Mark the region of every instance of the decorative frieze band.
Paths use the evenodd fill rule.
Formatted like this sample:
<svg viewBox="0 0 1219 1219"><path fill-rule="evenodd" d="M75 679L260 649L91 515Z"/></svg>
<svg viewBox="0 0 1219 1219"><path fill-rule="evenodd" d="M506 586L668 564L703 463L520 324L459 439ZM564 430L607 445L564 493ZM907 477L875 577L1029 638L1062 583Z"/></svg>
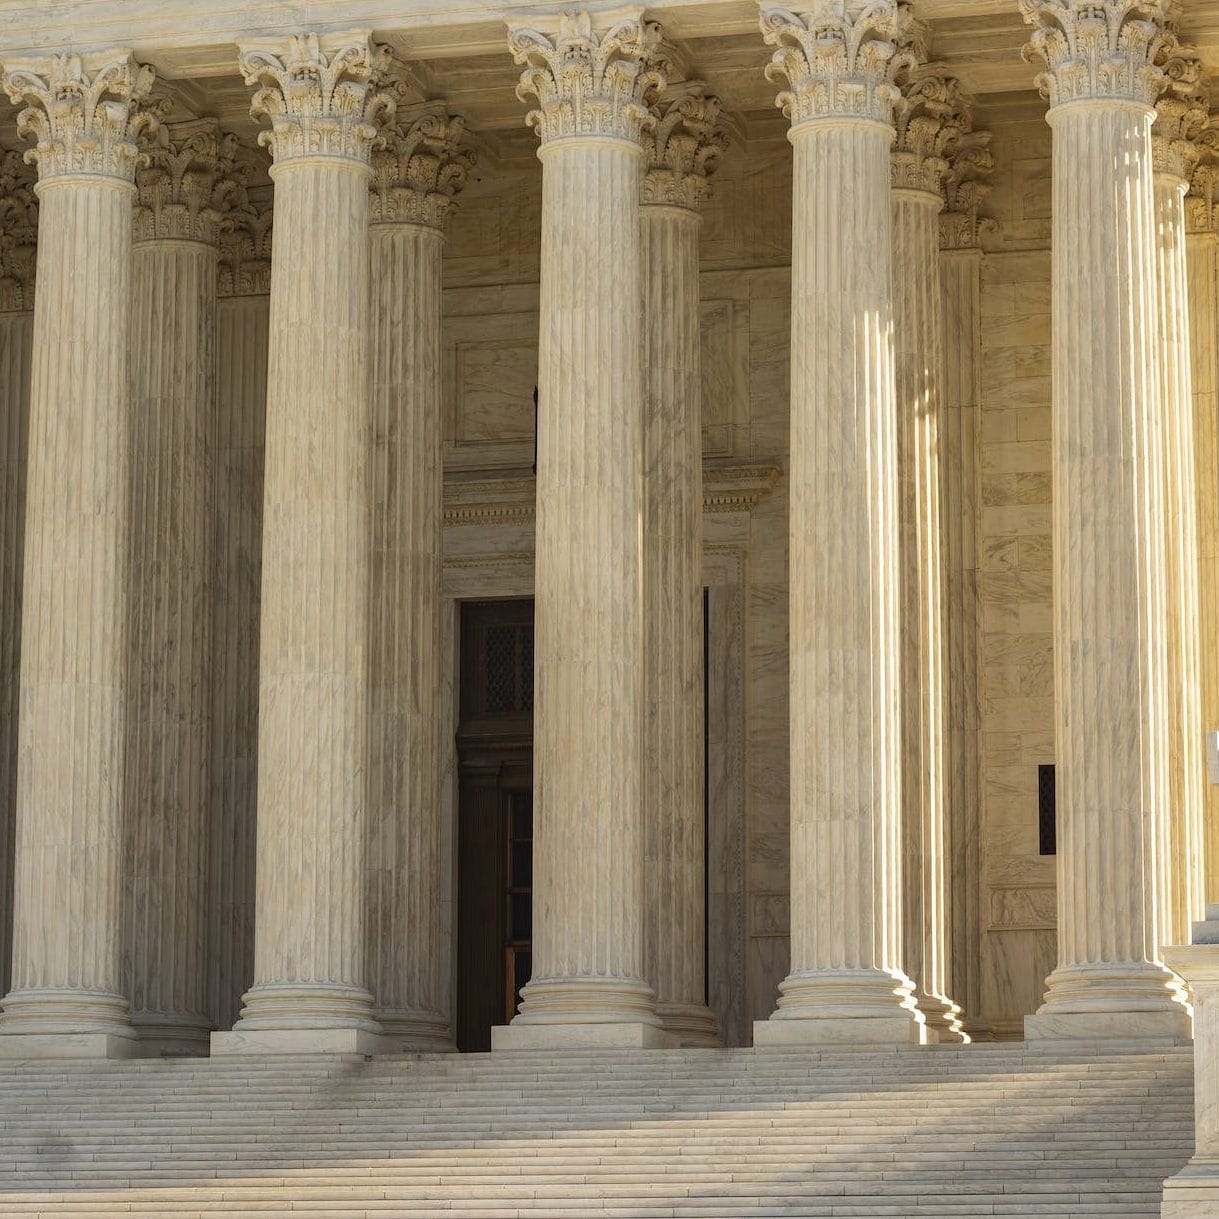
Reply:
<svg viewBox="0 0 1219 1219"><path fill-rule="evenodd" d="M372 43L370 31L360 30L322 36L312 33L279 38L253 40L240 46L240 69L247 85L258 86L251 102L251 117L270 122L270 130L259 135L260 143L269 148L276 162L305 157L331 157L367 162L374 139L394 111L392 96L380 87L390 66L389 48Z"/></svg>
<svg viewBox="0 0 1219 1219"><path fill-rule="evenodd" d="M21 151L0 152L0 312L17 312L32 309L36 261L37 222L38 208L34 190L35 172L26 162Z"/></svg>
<svg viewBox="0 0 1219 1219"><path fill-rule="evenodd" d="M38 166L40 180L72 175L105 176L132 182L138 156L137 135L150 133L158 120L154 109L140 105L148 96L154 80L153 68L138 64L130 50L109 50L82 54L63 54L6 61L0 82L13 104L25 106L17 115L17 134L36 139L26 156Z"/></svg>
<svg viewBox="0 0 1219 1219"><path fill-rule="evenodd" d="M560 14L553 33L528 26L510 26L509 47L515 62L524 67L516 95L523 101L535 96L539 105L525 117L543 144L565 137L598 135L639 141L643 129L653 122L649 106L666 82L659 25L636 15L618 16L600 29L588 12Z"/></svg>
<svg viewBox="0 0 1219 1219"><path fill-rule="evenodd" d="M1020 0L1021 15L1034 30L1023 51L1027 61L1041 60L1047 69L1036 77L1037 87L1052 107L1078 100L1097 99L1127 100L1152 105L1163 90L1166 78L1163 66L1177 47L1172 21L1173 0Z"/></svg>
<svg viewBox="0 0 1219 1219"><path fill-rule="evenodd" d="M466 127L463 117L451 113L443 103L426 103L407 112L398 111L394 121L385 127L372 154L371 223L412 223L442 229L475 162L475 152L465 143Z"/></svg>
<svg viewBox="0 0 1219 1219"><path fill-rule="evenodd" d="M709 192L709 182L729 141L728 131L722 112L722 102L700 81L690 81L669 90L651 107L655 123L644 131L642 136L645 158L641 198L643 204L663 204L697 211Z"/></svg>
<svg viewBox="0 0 1219 1219"><path fill-rule="evenodd" d="M902 66L914 67L918 56L910 43L913 20L910 6L902 0L874 0L848 8L839 0L814 0L807 10L796 13L780 7L763 7L760 26L766 43L776 48L766 69L767 80L785 79L790 87L777 96L777 104L794 126L809 120L828 117L861 118L890 122L900 94L893 78Z"/></svg>
<svg viewBox="0 0 1219 1219"><path fill-rule="evenodd" d="M146 150L146 162L135 171L138 196L134 222L134 240L179 239L215 244L225 215L244 200L245 182L238 154L238 141L234 135L222 133L213 118L161 126Z"/></svg>

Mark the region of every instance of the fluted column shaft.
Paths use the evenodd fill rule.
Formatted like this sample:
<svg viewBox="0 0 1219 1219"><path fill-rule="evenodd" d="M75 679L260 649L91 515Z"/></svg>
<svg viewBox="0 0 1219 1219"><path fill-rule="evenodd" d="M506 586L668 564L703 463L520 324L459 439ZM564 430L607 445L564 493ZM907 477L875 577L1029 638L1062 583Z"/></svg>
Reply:
<svg viewBox="0 0 1219 1219"><path fill-rule="evenodd" d="M705 992L705 923L704 690L699 242L700 216L689 207L647 203L641 208L644 306L643 347L644 393L644 577L645 693L643 794L646 819L645 975L656 991L658 1016L687 1045L718 1044L714 1018L707 1007Z"/></svg>
<svg viewBox="0 0 1219 1219"><path fill-rule="evenodd" d="M1163 831L1168 799L1163 498L1160 365L1156 334L1156 274L1150 138L1152 108L1141 100L1109 97L1063 101L1048 112L1053 132L1053 312L1054 322L1053 395L1055 643L1059 834L1058 847L1059 965L1049 980L1045 1005L1026 1024L1029 1037L1183 1032L1188 1024L1179 986L1159 958L1168 872Z"/></svg>
<svg viewBox="0 0 1219 1219"><path fill-rule="evenodd" d="M124 959L133 1021L143 1038L163 1049L185 1051L205 1045L209 1028L205 969L210 729L210 651L214 534L213 466L217 250L210 242L177 238L135 242L132 343L133 421L131 432L131 609L126 772L128 822Z"/></svg>
<svg viewBox="0 0 1219 1219"><path fill-rule="evenodd" d="M375 1028L365 976L363 785L367 731L368 419L367 323L369 276L367 163L348 158L300 156L277 161L271 170L275 191L269 334L260 651L258 858L254 988L248 993L238 1029Z"/></svg>
<svg viewBox="0 0 1219 1219"><path fill-rule="evenodd" d="M942 410L941 391L943 348L938 216L943 202L939 193L904 188L893 190L894 323L897 400L897 463L899 475L900 631L904 893L904 968L916 986L915 997L930 1026L940 1037L960 1040L959 1007L948 998L950 893L948 873L951 846L945 813L947 758L945 598L943 558L944 533L941 511Z"/></svg>
<svg viewBox="0 0 1219 1219"><path fill-rule="evenodd" d="M120 944L123 755L125 712L129 426L128 342L131 292L131 183L120 178L63 176L39 182L40 226L31 393L23 612L13 982L4 1004L4 1031L129 1033L127 1001L121 995Z"/></svg>
<svg viewBox="0 0 1219 1219"><path fill-rule="evenodd" d="M440 653L441 499L442 495L440 345L443 232L439 227L413 223L379 223L372 225L372 543L370 778L371 887L370 976L380 1020L386 1032L413 1049L453 1048L450 1020L441 1009L440 962Z"/></svg>
<svg viewBox="0 0 1219 1219"><path fill-rule="evenodd" d="M642 658L643 654L641 522L644 509L642 482L641 255L638 203L641 149L627 139L579 136L542 144L543 173L536 546L534 919L533 972L517 1021L657 1025L653 993L643 980Z"/></svg>
<svg viewBox="0 0 1219 1219"><path fill-rule="evenodd" d="M1205 770L1201 694L1199 563L1193 417L1193 401L1184 198L1189 183L1172 173L1155 172L1153 185L1157 259L1157 318L1162 396L1161 408L1166 570L1168 732L1168 810L1166 842L1170 872L1161 945L1189 943L1192 923L1204 917L1205 840L1203 814Z"/></svg>
<svg viewBox="0 0 1219 1219"><path fill-rule="evenodd" d="M881 121L835 117L808 121L794 127L790 499L791 969L772 1020L755 1025L755 1042L790 1038L910 1040L921 1030L900 965L901 933L897 575L897 448L892 313L889 151L893 130ZM809 1025L789 1034L788 1021Z"/></svg>

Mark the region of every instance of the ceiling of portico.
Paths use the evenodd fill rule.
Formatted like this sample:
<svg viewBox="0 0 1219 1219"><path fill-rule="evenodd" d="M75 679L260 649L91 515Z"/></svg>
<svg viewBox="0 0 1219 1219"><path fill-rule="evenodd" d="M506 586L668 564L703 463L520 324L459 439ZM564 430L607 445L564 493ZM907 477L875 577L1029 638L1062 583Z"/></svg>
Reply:
<svg viewBox="0 0 1219 1219"><path fill-rule="evenodd" d="M505 49L504 17L537 11L537 2L520 0L315 0L311 3L278 3L273 0L80 0L64 3L0 0L0 54L124 45L155 66L163 86L176 101L175 116L214 115L228 128L251 138L256 127L248 115L249 91L236 72L236 44L241 38L278 31L371 27L379 40L389 43L417 84L419 97L446 99L492 145L516 145L526 107L513 94L519 75ZM769 54L758 33L757 0L653 0L646 10L662 24L686 75L705 79L751 130L782 130L773 106L776 89L761 73ZM1028 33L1013 0L914 0L916 13L930 26L932 55L946 65L976 95L1031 94L1035 69L1020 57ZM1213 76L1219 77L1219 0L1183 0L1181 28L1184 40L1196 46ZM0 119L0 144L15 143L11 111Z"/></svg>

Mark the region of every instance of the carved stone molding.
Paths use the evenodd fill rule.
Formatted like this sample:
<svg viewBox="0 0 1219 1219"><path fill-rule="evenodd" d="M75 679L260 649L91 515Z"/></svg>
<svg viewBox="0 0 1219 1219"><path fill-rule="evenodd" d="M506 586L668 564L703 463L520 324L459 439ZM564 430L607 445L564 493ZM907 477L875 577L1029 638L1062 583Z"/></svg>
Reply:
<svg viewBox="0 0 1219 1219"><path fill-rule="evenodd" d="M270 149L275 162L304 157L331 157L367 162L378 131L393 114L393 99L381 87L390 63L389 49L373 43L367 29L327 35L309 34L254 40L240 45L240 69L247 85L258 86L251 102L251 116L270 123L270 130L260 134L259 143Z"/></svg>
<svg viewBox="0 0 1219 1219"><path fill-rule="evenodd" d="M988 147L991 137L989 132L975 131L963 134L952 149L948 174L943 184L946 206L940 217L940 246L945 249L968 249L978 246L981 230L995 222L981 219L978 211L991 190L989 179L994 169L994 158Z"/></svg>
<svg viewBox="0 0 1219 1219"><path fill-rule="evenodd" d="M1163 65L1176 48L1176 38L1172 23L1174 0L1019 0L1022 17L1034 30L1022 53L1027 61L1041 60L1047 69L1036 77L1037 88L1052 107L1078 100L1111 99L1153 104L1163 89L1166 77Z"/></svg>
<svg viewBox="0 0 1219 1219"><path fill-rule="evenodd" d="M154 78L153 68L138 64L130 50L107 50L80 55L67 54L8 60L1 79L5 91L14 105L25 105L16 118L18 134L37 141L25 156L38 166L40 180L69 175L96 175L132 181L138 156L136 136L155 127L157 114L139 104L148 97Z"/></svg>
<svg viewBox="0 0 1219 1219"><path fill-rule="evenodd" d="M1156 103L1156 117L1152 132L1153 169L1156 173L1170 176L1188 184L1208 150L1200 138L1210 125L1208 94L1202 86L1202 64L1193 52L1183 52L1166 63L1167 89Z"/></svg>
<svg viewBox="0 0 1219 1219"><path fill-rule="evenodd" d="M945 197L945 183L950 171L951 158L972 126L972 104L955 77L949 75L942 64L924 64L898 77L901 95L894 112L896 135L891 157L891 179L894 189L918 190Z"/></svg>
<svg viewBox="0 0 1219 1219"><path fill-rule="evenodd" d="M412 223L442 229L475 161L475 152L465 143L466 127L464 118L450 112L443 103L426 103L405 113L400 111L382 133L373 152L370 215L371 223Z"/></svg>
<svg viewBox="0 0 1219 1219"><path fill-rule="evenodd" d="M565 137L598 135L639 141L642 130L653 122L648 106L666 82L659 24L642 20L642 15L615 16L607 25L597 25L588 12L561 14L552 33L528 26L510 25L509 48L517 65L524 65L516 95L523 101L535 96L539 106L527 114L526 122L535 129L542 144Z"/></svg>
<svg viewBox="0 0 1219 1219"><path fill-rule="evenodd" d="M696 211L709 193L709 182L729 141L728 129L723 119L721 101L700 81L691 81L671 89L652 106L654 125L645 130L642 137L645 156L641 193L642 203L677 206Z"/></svg>
<svg viewBox="0 0 1219 1219"><path fill-rule="evenodd" d="M794 126L816 118L839 117L890 121L900 93L893 79L900 68L916 66L917 58L911 7L902 0L814 0L807 10L798 14L780 7L764 7L761 16L761 30L766 43L776 48L765 70L767 80L785 79L790 87L779 94L776 103Z"/></svg>
<svg viewBox="0 0 1219 1219"><path fill-rule="evenodd" d="M444 523L449 526L527 524L534 520L535 478L528 473L501 477L446 479L444 490ZM782 473L777 467L763 465L708 465L703 468L703 506L706 513L750 512L774 487Z"/></svg>
<svg viewBox="0 0 1219 1219"><path fill-rule="evenodd" d="M203 119L161 126L145 151L146 162L136 169L138 199L134 220L134 240L181 239L216 244L225 213L244 202L245 178L239 158L237 137L221 132L215 119Z"/></svg>
<svg viewBox="0 0 1219 1219"><path fill-rule="evenodd" d="M17 312L32 309L36 264L37 221L38 207L34 190L35 172L24 160L22 153L15 151L0 152L0 312Z"/></svg>

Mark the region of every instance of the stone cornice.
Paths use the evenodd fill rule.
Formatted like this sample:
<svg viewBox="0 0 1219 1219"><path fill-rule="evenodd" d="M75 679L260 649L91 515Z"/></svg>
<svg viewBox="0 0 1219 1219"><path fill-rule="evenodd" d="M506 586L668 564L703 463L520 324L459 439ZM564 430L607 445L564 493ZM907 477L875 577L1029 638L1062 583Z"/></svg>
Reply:
<svg viewBox="0 0 1219 1219"><path fill-rule="evenodd" d="M945 183L950 171L952 157L972 124L972 106L956 78L948 74L942 64L924 64L900 76L901 97L895 108L894 119L896 135L891 155L891 182L895 189L919 190L945 197Z"/></svg>
<svg viewBox="0 0 1219 1219"><path fill-rule="evenodd" d="M472 149L465 144L465 119L450 112L443 103L426 103L407 112L399 111L394 122L384 129L372 154L370 217L372 223L415 223L442 230L476 158Z"/></svg>
<svg viewBox="0 0 1219 1219"><path fill-rule="evenodd" d="M1053 107L1075 101L1097 99L1139 102L1152 106L1165 85L1166 76L1163 65L1175 52L1174 0L1019 0L1021 15L1034 30L1023 52L1027 61L1041 60L1047 69L1036 77L1037 88Z"/></svg>
<svg viewBox="0 0 1219 1219"><path fill-rule="evenodd" d="M535 518L535 478L528 473L481 478L446 478L444 489L444 524L449 525L485 525L530 524ZM782 473L777 467L762 465L707 465L703 477L703 503L705 513L750 512L774 487Z"/></svg>
<svg viewBox="0 0 1219 1219"><path fill-rule="evenodd" d="M700 81L690 81L673 88L654 104L652 111L655 122L642 136L645 157L640 200L645 204L659 204L683 207L696 212L710 191L709 182L729 141L728 129L723 119L721 101Z"/></svg>
<svg viewBox="0 0 1219 1219"><path fill-rule="evenodd" d="M245 200L245 177L238 155L238 138L221 132L215 119L201 119L159 127L156 138L146 148L145 163L136 169L138 197L134 220L134 240L181 239L216 244L225 214Z"/></svg>
<svg viewBox="0 0 1219 1219"><path fill-rule="evenodd" d="M948 174L943 184L946 207L940 215L940 243L942 249L966 249L978 246L982 228L994 222L981 219L979 215L981 205L991 190L989 179L994 169L994 158L989 150L990 132L972 131L963 134L952 149Z"/></svg>
<svg viewBox="0 0 1219 1219"><path fill-rule="evenodd" d="M40 181L71 175L92 175L132 182L138 155L137 136L155 126L156 114L140 105L148 96L155 77L152 68L138 64L130 50L120 49L83 54L64 54L6 61L0 81L13 104L25 106L17 116L18 135L35 138L35 146L25 155L38 166Z"/></svg>
<svg viewBox="0 0 1219 1219"><path fill-rule="evenodd" d="M526 115L526 122L535 129L542 144L573 136L603 136L639 141L643 128L653 122L648 107L665 83L660 26L642 19L641 10L633 9L593 16L586 12L558 14L557 22L545 30L515 23L509 26L509 47L515 63L524 66L516 93L522 101L534 96L539 105Z"/></svg>
<svg viewBox="0 0 1219 1219"><path fill-rule="evenodd" d="M775 102L795 127L809 120L828 117L859 118L890 122L900 93L893 79L902 66L913 67L917 61L917 49L911 42L913 19L909 5L902 0L814 0L798 12L779 7L763 6L760 25L765 42L775 49L764 72L768 80L784 79L790 87L779 93Z"/></svg>
<svg viewBox="0 0 1219 1219"><path fill-rule="evenodd" d="M0 152L0 312L26 311L32 308L36 265L37 220L38 206L34 190L35 172L25 161L20 151Z"/></svg>
<svg viewBox="0 0 1219 1219"><path fill-rule="evenodd" d="M380 87L390 64L389 49L374 44L367 29L322 36L314 33L255 40L240 44L240 70L247 85L257 86L251 104L252 118L269 121L271 129L260 134L260 143L269 148L276 163L307 157L330 157L368 163L371 147L381 126L393 115L393 98Z"/></svg>

